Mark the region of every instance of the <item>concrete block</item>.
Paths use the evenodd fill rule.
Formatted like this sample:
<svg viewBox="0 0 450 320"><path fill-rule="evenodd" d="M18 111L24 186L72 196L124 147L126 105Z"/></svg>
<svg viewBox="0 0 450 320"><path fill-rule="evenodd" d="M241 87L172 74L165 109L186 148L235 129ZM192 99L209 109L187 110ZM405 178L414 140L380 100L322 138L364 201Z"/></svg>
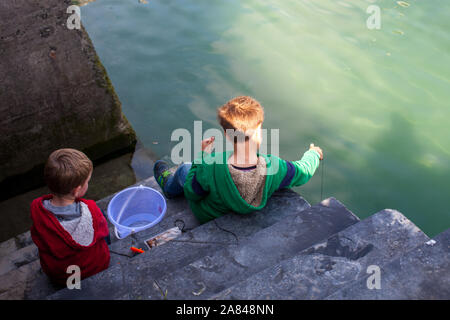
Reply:
<svg viewBox="0 0 450 320"><path fill-rule="evenodd" d="M225 290L212 298L216 299L322 299L346 285L367 275L367 268L371 265L381 266L407 251L428 240L427 236L398 211L388 209L377 213L366 219L345 229L322 242L316 244L290 259L286 260L255 275Z"/></svg>
<svg viewBox="0 0 450 320"><path fill-rule="evenodd" d="M433 238L437 242L431 245L427 240L415 248L401 255L382 267L380 273L381 289L368 289L367 284L367 280L372 275L368 275L356 282L351 284L331 295L326 299L335 300L345 299L364 300L398 300L405 299L409 300L413 299L426 300L450 300L450 229L447 230Z"/></svg>

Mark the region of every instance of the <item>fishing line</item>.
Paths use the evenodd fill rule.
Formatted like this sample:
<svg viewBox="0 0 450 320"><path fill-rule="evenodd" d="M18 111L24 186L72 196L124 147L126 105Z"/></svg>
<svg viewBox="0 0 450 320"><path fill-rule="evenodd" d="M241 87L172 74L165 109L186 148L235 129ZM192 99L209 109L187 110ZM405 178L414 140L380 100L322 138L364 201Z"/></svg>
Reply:
<svg viewBox="0 0 450 320"><path fill-rule="evenodd" d="M239 244L239 240L237 235L231 231L226 229L219 226L216 220L212 220L217 228L223 231L231 234L235 237L236 241L236 243L227 242L205 241L187 240L183 240L173 239L168 242L183 242L197 244L206 244L227 245L225 246L232 245L237 245ZM196 228L185 228L186 224L183 219L177 219L174 221L174 225L180 229L182 233L184 233L192 230ZM116 251L110 250L109 249L110 253L122 256L129 258L132 258L136 255L131 255L118 252ZM136 245L138 241L135 234L131 234L132 245ZM180 222L182 223L182 227L178 226L176 222Z"/></svg>
<svg viewBox="0 0 450 320"><path fill-rule="evenodd" d="M322 159L322 163L321 176L321 194L320 201L324 200L323 199L323 194L324 178L324 159Z"/></svg>
<svg viewBox="0 0 450 320"><path fill-rule="evenodd" d="M178 219L174 221L174 225L178 227L181 231L182 233L190 231L194 229L194 228L185 229L185 223L182 219ZM210 241L204 241L184 240L177 240L175 239L170 241L181 242L201 243L206 244L208 243L213 244L223 244L230 245L231 243L216 242ZM238 245L239 244L239 240L237 235L233 232L222 227L218 225L217 221L214 219L213 221L216 227L221 230L228 233L232 234L236 240L236 244ZM175 223L180 222L183 224L182 228L181 228Z"/></svg>
<svg viewBox="0 0 450 320"><path fill-rule="evenodd" d="M209 244L226 245L226 246L233 245L237 245L237 243L221 242L209 241L205 241L187 240L181 240L173 239L169 241L184 243L201 244Z"/></svg>
<svg viewBox="0 0 450 320"><path fill-rule="evenodd" d="M195 228L185 228L186 222L185 224L184 220L180 219L176 219L174 222L174 226L179 228L183 234L184 233L192 230ZM181 222L183 224L182 227L179 227L177 224L177 222Z"/></svg>
<svg viewBox="0 0 450 320"><path fill-rule="evenodd" d="M117 251L109 250L110 253L126 257L128 258L132 258L133 256L131 255L118 252Z"/></svg>
<svg viewBox="0 0 450 320"><path fill-rule="evenodd" d="M227 232L231 234L235 237L237 245L238 243L239 245L239 240L236 234L229 230L225 229L221 227L217 224L216 220L214 220L214 222L216 226L216 227L225 232Z"/></svg>

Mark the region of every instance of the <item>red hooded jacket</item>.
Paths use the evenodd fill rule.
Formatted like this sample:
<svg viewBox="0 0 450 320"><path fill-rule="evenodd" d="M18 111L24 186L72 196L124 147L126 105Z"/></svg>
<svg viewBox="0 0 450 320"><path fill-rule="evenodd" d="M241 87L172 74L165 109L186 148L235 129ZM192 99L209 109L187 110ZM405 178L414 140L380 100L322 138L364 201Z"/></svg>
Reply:
<svg viewBox="0 0 450 320"><path fill-rule="evenodd" d="M62 226L54 215L43 206L43 200L51 199L53 195L45 195L34 200L31 205L31 216L33 223L31 230L31 236L39 251L40 263L43 270L51 279L60 284L66 285L66 280L71 274L67 274L67 268L71 265L76 265L80 267L82 279L88 277L108 268L110 260L110 256L108 247L104 238L109 234L108 226L107 222L99 208L93 200L78 199L75 201L82 201L87 205L91 213L94 235L92 243L88 246L84 246L74 241L72 237Z"/></svg>

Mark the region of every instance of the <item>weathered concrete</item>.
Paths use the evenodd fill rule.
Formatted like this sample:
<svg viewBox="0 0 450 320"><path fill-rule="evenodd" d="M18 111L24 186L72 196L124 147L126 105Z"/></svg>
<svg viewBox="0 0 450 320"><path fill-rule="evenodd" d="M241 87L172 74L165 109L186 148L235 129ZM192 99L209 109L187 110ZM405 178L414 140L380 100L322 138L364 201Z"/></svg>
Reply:
<svg viewBox="0 0 450 320"><path fill-rule="evenodd" d="M42 184L42 171L43 165L51 151L63 147L72 147L85 151L91 159L96 160L123 150L133 151L136 139L135 133L122 113L120 102L85 30L70 30L65 26L69 15L66 11L71 2L70 0L17 0L0 2L0 70L2 86L0 88L0 124L2 131L0 138L0 174L1 198L5 199L25 189L31 189Z"/></svg>
<svg viewBox="0 0 450 320"><path fill-rule="evenodd" d="M158 227L112 243L111 250L120 254L113 253L110 269L82 281L82 291L52 287L40 268L38 259L22 265L20 261L14 270L0 276L0 299L121 299L163 299L165 294L168 299L325 299L446 299L450 297L449 289L450 279L449 239L450 229L435 238L436 244L424 244L429 238L400 213L394 210L386 209L360 222L357 218L335 199L331 198L316 206L310 207L305 200L290 190L283 190L274 194L265 210L246 216L230 214L200 226L188 208L184 197L168 200L169 211ZM172 227L178 218L185 221L188 229L193 228L170 242L139 255L126 256L130 245L142 246L142 241L155 234ZM368 290L366 268L370 265L381 266L382 290ZM19 237L14 243L23 250L29 248L26 234ZM151 178L142 183L159 189ZM98 203L105 208L111 196ZM13 242L9 242L1 249L6 250Z"/></svg>
<svg viewBox="0 0 450 320"><path fill-rule="evenodd" d="M326 299L344 299L373 300L371 299L384 300L415 299L446 300L450 300L450 228L434 238L435 244L423 243L419 246L395 259L391 262L381 268L380 276L381 280L381 289L367 290L367 281L368 275L355 283L351 284L331 295Z"/></svg>
<svg viewBox="0 0 450 320"><path fill-rule="evenodd" d="M150 295L156 298L161 297L159 289L154 289L159 278L207 255L227 247L234 247L238 244L247 240L254 234L283 220L291 218L309 207L308 203L295 192L288 190L276 192L262 211L247 215L229 214L215 220L199 226L170 242L130 259L123 260L119 263L111 266L107 271L84 280L81 284L83 289L81 291L64 289L49 297L51 299L118 299L128 294L131 299L137 299L141 298L148 299Z"/></svg>
<svg viewBox="0 0 450 320"><path fill-rule="evenodd" d="M20 249L4 257L1 257L0 262L0 275L5 274L15 269L17 269L24 265L34 261L38 258L38 248L33 244L26 247Z"/></svg>
<svg viewBox="0 0 450 320"><path fill-rule="evenodd" d="M424 233L398 211L392 210L383 210L358 223L353 225L324 241L305 250L291 259L286 260L255 275L225 290L213 297L213 299L275 299L279 300L296 299L321 299L340 289L347 284L366 276L367 267L371 265L383 265L429 239Z"/></svg>
<svg viewBox="0 0 450 320"><path fill-rule="evenodd" d="M13 253L16 251L33 243L29 230L27 232L20 234L1 243L0 244L0 257L3 257Z"/></svg>
<svg viewBox="0 0 450 320"><path fill-rule="evenodd" d="M319 205L303 210L257 232L252 236L242 240L234 246L228 246L220 250L210 251L208 255L158 279L157 283L163 292L167 292L167 299L205 299L265 268L291 256L317 242L359 221L360 220L335 199L328 202L329 206ZM162 297L159 289L151 286L147 279L142 277L138 273L135 277L130 269L125 276L133 294L137 293L141 296L150 299L157 299ZM238 221L227 230L234 230L243 222ZM285 210L284 206L273 208L279 213ZM142 285L143 281L149 285Z"/></svg>
<svg viewBox="0 0 450 320"><path fill-rule="evenodd" d="M6 274L0 276L0 300L21 300L25 298L25 293L27 288L27 284L34 280L37 274L39 274L41 269L39 261L36 260L32 262L13 270Z"/></svg>

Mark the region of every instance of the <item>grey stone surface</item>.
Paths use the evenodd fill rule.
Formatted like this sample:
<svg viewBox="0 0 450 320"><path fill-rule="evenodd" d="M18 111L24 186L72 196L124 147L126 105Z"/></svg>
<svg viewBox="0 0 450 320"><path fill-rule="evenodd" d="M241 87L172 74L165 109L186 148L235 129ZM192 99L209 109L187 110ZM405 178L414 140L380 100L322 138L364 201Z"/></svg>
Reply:
<svg viewBox="0 0 450 320"><path fill-rule="evenodd" d="M8 272L18 268L35 260L38 258L38 251L37 247L33 244L28 246L20 249L6 256L0 258L0 275L6 274Z"/></svg>
<svg viewBox="0 0 450 320"><path fill-rule="evenodd" d="M450 228L433 238L436 242L435 245L424 243L409 251L382 267L380 272L381 280L381 289L367 289L367 283L368 275L355 283L350 284L326 298L333 300L344 299L367 300L392 300L409 299L432 300L436 299L445 300L450 300Z"/></svg>
<svg viewBox="0 0 450 320"><path fill-rule="evenodd" d="M157 280L158 284L167 295L167 299L205 299L242 280L282 260L290 257L302 250L359 221L360 220L335 199L330 199L320 204L299 212L295 216L286 217L281 221L261 230L243 241L236 246L228 246L219 251L211 252L206 256L193 262L186 266ZM145 298L154 299L162 298L160 291L151 286L134 285L130 288ZM277 212L285 211L285 207L278 207Z"/></svg>
<svg viewBox="0 0 450 320"><path fill-rule="evenodd" d="M28 231L7 240L1 243L0 244L0 258L4 257L15 252L16 251L33 243L32 239L31 238L30 231Z"/></svg>
<svg viewBox="0 0 450 320"><path fill-rule="evenodd" d="M38 260L36 260L30 263L29 263L0 276L0 300L12 300L25 299L25 293L27 289L29 283L33 282L39 272L40 268L40 264Z"/></svg>
<svg viewBox="0 0 450 320"><path fill-rule="evenodd" d="M84 150L93 161L123 149L133 150L136 140L135 133L122 113L121 104L84 28L71 30L66 27L69 15L66 11L71 4L71 0L16 0L14 1L0 1L0 71L2 84L0 90L0 124L2 128L0 139L0 184L3 190L2 197L42 181L42 165L53 150L63 147L71 147ZM10 178L15 177L13 182Z"/></svg>
<svg viewBox="0 0 450 320"><path fill-rule="evenodd" d="M283 190L275 193L268 202L267 206L263 210L247 215L239 215L231 213L215 220L199 226L192 230L185 233L175 240L138 255L131 259L125 259L113 265L106 271L82 281L82 290L62 290L50 296L49 299L118 299L128 293L132 299L149 299L147 291L152 290L151 294L160 294L159 290L155 288L155 280L188 264L206 255L227 247L236 247L238 243L243 242L257 232L289 217L293 217L298 213L310 207L308 203L296 193L290 190Z"/></svg>
<svg viewBox="0 0 450 320"><path fill-rule="evenodd" d="M158 224L151 228L129 236L121 240L112 243L110 247L110 252L111 256L110 265L112 266L120 262L125 263L128 259L139 255L138 253L134 253L130 250L131 246L148 251L148 248L144 242L154 236L176 226L181 225L178 221L181 220L185 222L185 228L194 228L200 224L189 209L182 210L183 211L168 215Z"/></svg>
<svg viewBox="0 0 450 320"><path fill-rule="evenodd" d="M217 299L322 299L351 282L366 276L367 267L371 265L382 266L394 258L430 239L398 211L386 209L377 213L362 221L303 251L291 259L286 260L255 275L223 291L212 298Z"/></svg>

